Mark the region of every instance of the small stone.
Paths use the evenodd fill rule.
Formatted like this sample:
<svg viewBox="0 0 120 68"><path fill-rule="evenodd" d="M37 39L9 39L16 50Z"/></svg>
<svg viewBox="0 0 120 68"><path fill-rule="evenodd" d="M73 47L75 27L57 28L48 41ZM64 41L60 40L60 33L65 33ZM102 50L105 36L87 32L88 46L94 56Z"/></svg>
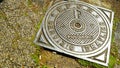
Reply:
<svg viewBox="0 0 120 68"><path fill-rule="evenodd" d="M13 60L13 58L10 58L10 60Z"/></svg>
<svg viewBox="0 0 120 68"><path fill-rule="evenodd" d="M53 54L57 54L57 52L53 52Z"/></svg>
<svg viewBox="0 0 120 68"><path fill-rule="evenodd" d="M39 57L40 61L42 58L41 54Z"/></svg>
<svg viewBox="0 0 120 68"><path fill-rule="evenodd" d="M57 65L57 63L54 67L54 68L58 68Z"/></svg>

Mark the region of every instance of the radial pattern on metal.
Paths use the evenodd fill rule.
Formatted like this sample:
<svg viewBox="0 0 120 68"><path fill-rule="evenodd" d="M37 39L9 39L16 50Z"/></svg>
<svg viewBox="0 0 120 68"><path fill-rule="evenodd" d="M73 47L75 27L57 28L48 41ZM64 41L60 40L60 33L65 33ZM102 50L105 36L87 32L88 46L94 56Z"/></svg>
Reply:
<svg viewBox="0 0 120 68"><path fill-rule="evenodd" d="M35 41L35 43L46 48L47 48L63 53L79 58L93 62L103 65L107 66L109 61L110 47L112 31L112 22L114 13L110 10L96 6L91 5L84 2L78 1L62 1L58 3L57 3L54 5L47 11L42 23L41 27L37 34Z"/></svg>

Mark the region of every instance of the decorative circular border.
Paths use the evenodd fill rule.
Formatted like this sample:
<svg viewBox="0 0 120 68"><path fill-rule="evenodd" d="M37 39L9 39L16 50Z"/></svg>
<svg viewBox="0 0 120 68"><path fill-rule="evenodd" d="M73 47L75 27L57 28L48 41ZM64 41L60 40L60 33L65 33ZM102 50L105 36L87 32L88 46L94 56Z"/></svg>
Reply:
<svg viewBox="0 0 120 68"><path fill-rule="evenodd" d="M69 50L67 50L63 48L56 44L57 43L53 40L51 38L48 34L45 27L46 27L46 23L45 23L48 18L49 13L53 11L51 10L54 10L56 6L63 4L71 3L71 4L76 2L70 1L72 2L68 2L62 1L64 2L60 2L51 7L47 12L44 19L43 24L43 30L45 34L45 35L50 43L56 48L59 48L65 51L66 51L71 54L76 54L83 55L88 57L93 55L98 52L106 48L106 45L110 36L110 29L109 24L107 19L101 11L97 8L91 5L87 4L83 2L78 1L76 4L83 4L81 5L86 6L93 9L96 13L100 15L105 22L107 26L108 31L108 35L106 40L104 44L99 48L91 52L84 53L80 53L72 52Z"/></svg>

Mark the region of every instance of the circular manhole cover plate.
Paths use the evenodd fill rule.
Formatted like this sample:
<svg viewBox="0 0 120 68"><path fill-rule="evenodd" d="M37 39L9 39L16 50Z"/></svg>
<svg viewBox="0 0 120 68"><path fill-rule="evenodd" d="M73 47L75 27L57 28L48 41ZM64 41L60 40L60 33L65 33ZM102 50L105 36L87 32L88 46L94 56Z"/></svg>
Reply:
<svg viewBox="0 0 120 68"><path fill-rule="evenodd" d="M78 2L63 2L55 5L48 11L44 21L43 28L45 34L51 42L51 44L53 44L63 50L67 51L71 53L77 54L81 54L88 55L96 52L102 49L108 41L110 33L110 28L108 23L103 16L103 14L96 8L90 5L85 5L84 3Z"/></svg>

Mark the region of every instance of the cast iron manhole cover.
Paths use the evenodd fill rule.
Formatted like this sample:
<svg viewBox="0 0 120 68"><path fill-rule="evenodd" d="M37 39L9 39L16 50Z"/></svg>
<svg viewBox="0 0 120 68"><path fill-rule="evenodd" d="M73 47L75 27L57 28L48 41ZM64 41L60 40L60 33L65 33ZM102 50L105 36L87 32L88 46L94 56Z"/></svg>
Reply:
<svg viewBox="0 0 120 68"><path fill-rule="evenodd" d="M80 1L63 1L58 3L57 3L54 5L47 11L43 21L40 29L35 40L35 44L36 43L39 45L53 50L67 54L80 58L90 61L94 62L107 66L109 57L110 45L111 38L112 28L113 12L107 9L106 9L88 4Z"/></svg>

